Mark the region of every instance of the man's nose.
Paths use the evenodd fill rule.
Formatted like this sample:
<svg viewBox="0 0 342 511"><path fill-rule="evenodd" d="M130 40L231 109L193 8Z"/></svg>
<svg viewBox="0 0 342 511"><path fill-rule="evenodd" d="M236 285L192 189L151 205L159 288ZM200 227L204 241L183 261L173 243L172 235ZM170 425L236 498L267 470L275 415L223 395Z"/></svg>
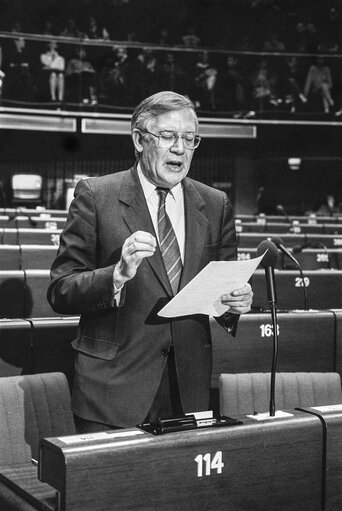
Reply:
<svg viewBox="0 0 342 511"><path fill-rule="evenodd" d="M185 152L185 148L184 139L180 136L178 136L177 139L171 147L170 149L174 152L179 153L183 153Z"/></svg>

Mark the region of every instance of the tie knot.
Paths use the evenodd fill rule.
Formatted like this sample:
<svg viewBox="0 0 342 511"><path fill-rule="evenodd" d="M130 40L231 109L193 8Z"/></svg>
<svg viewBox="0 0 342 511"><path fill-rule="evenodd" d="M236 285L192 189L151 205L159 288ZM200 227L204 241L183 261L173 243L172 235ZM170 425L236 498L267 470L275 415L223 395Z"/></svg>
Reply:
<svg viewBox="0 0 342 511"><path fill-rule="evenodd" d="M170 190L169 188L160 187L156 187L156 190L158 194L161 201L165 202L167 194L171 191Z"/></svg>

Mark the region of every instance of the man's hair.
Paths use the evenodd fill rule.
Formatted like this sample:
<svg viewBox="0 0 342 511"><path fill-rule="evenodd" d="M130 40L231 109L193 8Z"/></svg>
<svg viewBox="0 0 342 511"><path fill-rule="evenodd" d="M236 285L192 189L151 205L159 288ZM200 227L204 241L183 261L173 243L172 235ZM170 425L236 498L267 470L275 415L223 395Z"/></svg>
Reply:
<svg viewBox="0 0 342 511"><path fill-rule="evenodd" d="M197 126L197 118L194 104L187 96L181 95L172 91L162 91L148 97L142 101L140 103L135 109L132 115L131 124L131 128L132 132L136 128L145 129L149 121L162 114L172 111L187 109L191 109L194 113L195 121Z"/></svg>

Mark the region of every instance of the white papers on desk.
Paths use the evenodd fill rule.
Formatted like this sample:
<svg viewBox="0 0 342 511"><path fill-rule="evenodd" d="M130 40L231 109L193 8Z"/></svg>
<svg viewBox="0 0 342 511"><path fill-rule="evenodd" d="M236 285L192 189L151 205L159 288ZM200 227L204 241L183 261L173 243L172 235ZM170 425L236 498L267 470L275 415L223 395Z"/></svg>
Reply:
<svg viewBox="0 0 342 511"><path fill-rule="evenodd" d="M235 261L212 261L169 302L158 312L158 315L164 317L175 317L196 314L203 314L213 316L220 316L230 308L222 304L220 298L224 293L228 293L245 285L253 274L260 262L266 252L260 256L249 260Z"/></svg>

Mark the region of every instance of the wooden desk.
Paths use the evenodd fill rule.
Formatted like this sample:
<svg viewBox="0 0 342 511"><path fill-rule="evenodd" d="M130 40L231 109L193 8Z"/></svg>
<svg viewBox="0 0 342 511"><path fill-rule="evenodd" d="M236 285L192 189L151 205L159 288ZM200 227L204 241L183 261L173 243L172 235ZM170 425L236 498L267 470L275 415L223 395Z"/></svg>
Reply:
<svg viewBox="0 0 342 511"><path fill-rule="evenodd" d="M294 411L293 416L259 421L243 417L244 425L229 427L200 429L157 436L135 429L66 437L43 439L40 444L39 475L40 480L48 483L61 493L61 509L67 511L99 511L152 510L175 511L223 509L229 511L296 511L300 510L321 511L322 489L323 431L322 424L318 417L310 414Z"/></svg>

